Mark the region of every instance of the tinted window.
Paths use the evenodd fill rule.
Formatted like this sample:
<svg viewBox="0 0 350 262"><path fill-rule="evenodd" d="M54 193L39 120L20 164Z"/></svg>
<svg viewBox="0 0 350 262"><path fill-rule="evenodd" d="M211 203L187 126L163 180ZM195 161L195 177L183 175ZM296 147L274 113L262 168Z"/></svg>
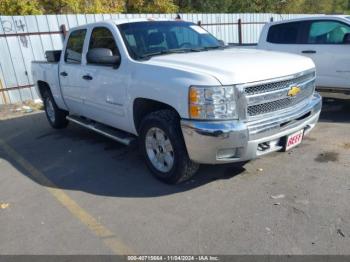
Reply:
<svg viewBox="0 0 350 262"><path fill-rule="evenodd" d="M123 36L131 56L136 59L140 59L143 57L161 53L162 54L176 50L178 52L186 52L194 49L198 50L208 48L219 48L221 45L216 38L202 28L192 23L176 21L165 21L159 22L154 21L150 22L142 22L130 23L119 25L119 28Z"/></svg>
<svg viewBox="0 0 350 262"><path fill-rule="evenodd" d="M72 32L69 37L67 44L65 55L65 61L69 63L81 63L83 48L86 31L85 29L81 30L77 30Z"/></svg>
<svg viewBox="0 0 350 262"><path fill-rule="evenodd" d="M109 29L102 27L97 28L93 29L90 40L89 46L89 50L95 48L106 48L111 50L113 54L114 55L118 55L119 53L115 40L112 34Z"/></svg>
<svg viewBox="0 0 350 262"><path fill-rule="evenodd" d="M307 42L310 44L343 44L348 43L349 39L350 30L350 26L340 22L334 21L318 21L311 24Z"/></svg>
<svg viewBox="0 0 350 262"><path fill-rule="evenodd" d="M294 22L292 23L278 24L270 27L267 38L267 42L281 44L297 44L301 33L302 27L303 24L299 22Z"/></svg>

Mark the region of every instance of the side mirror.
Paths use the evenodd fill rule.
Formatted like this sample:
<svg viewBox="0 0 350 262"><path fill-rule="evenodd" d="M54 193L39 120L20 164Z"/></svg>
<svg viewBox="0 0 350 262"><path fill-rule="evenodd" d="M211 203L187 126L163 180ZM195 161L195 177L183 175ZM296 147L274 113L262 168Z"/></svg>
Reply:
<svg viewBox="0 0 350 262"><path fill-rule="evenodd" d="M89 50L87 54L87 63L92 64L102 65L111 66L117 66L120 64L120 60L121 60L119 55L113 55L112 51L110 49L104 48L96 48Z"/></svg>

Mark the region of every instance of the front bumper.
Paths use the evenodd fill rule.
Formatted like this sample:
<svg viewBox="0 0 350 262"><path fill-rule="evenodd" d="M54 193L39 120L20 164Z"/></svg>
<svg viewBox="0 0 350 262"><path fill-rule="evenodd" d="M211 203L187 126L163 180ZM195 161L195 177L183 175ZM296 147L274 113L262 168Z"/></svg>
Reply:
<svg viewBox="0 0 350 262"><path fill-rule="evenodd" d="M322 103L322 97L316 92L306 105L281 113L276 113L276 115L267 119L264 118L250 122L246 122L238 120L228 121L209 121L181 120L181 126L188 153L191 160L198 163L209 164L216 164L238 162L250 160L272 152L282 150L285 139L288 135L303 129L305 134L309 133L317 123L321 111Z"/></svg>

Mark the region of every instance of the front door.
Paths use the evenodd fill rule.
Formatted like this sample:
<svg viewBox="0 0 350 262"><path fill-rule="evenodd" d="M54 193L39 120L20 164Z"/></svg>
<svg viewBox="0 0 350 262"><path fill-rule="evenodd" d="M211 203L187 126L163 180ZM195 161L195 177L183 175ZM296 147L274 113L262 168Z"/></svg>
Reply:
<svg viewBox="0 0 350 262"><path fill-rule="evenodd" d="M342 22L334 20L322 20L318 21L311 21L305 43L301 46L302 54L312 58L316 66L317 72L317 85L320 86L327 87L350 88L350 43L349 39L350 35L350 26Z"/></svg>
<svg viewBox="0 0 350 262"><path fill-rule="evenodd" d="M122 129L127 128L126 105L126 90L129 77L129 73L126 67L126 63L122 61L119 66L110 66L95 64L89 64L88 61L84 67L85 82L88 87L85 100L84 101L84 115L99 122ZM89 42L88 51L95 48L106 48L111 50L114 55L120 55L112 30L106 27L96 27L92 29Z"/></svg>

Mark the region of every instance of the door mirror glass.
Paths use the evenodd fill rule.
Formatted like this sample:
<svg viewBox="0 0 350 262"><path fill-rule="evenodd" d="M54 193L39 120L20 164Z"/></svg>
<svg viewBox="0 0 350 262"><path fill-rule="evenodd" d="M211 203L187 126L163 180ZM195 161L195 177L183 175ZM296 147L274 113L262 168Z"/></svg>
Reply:
<svg viewBox="0 0 350 262"><path fill-rule="evenodd" d="M110 66L115 66L119 65L120 61L120 56L118 55L113 55L113 53L110 49L104 48L92 48L94 49L90 49L87 54L87 62L90 64L94 64Z"/></svg>

